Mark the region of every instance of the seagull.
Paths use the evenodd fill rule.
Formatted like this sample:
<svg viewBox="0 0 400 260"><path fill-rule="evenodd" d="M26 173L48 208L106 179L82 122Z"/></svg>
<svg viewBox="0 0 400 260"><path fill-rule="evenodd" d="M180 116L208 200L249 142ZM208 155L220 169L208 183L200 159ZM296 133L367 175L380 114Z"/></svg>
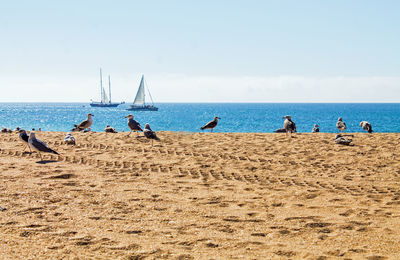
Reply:
<svg viewBox="0 0 400 260"><path fill-rule="evenodd" d="M114 129L116 128L114 128L109 125L107 125L105 129L105 132L108 133L119 133Z"/></svg>
<svg viewBox="0 0 400 260"><path fill-rule="evenodd" d="M286 134L288 133L293 134L291 133L296 133L296 126L294 122L292 120L290 115L286 115L286 116L282 118L285 119L284 124L284 129L286 130Z"/></svg>
<svg viewBox="0 0 400 260"><path fill-rule="evenodd" d="M20 130L19 131L20 134L19 135L20 140L24 142L29 149L31 154L32 152L32 151L29 145L28 141L29 137L26 132L26 131L22 129ZM24 150L24 152L26 148L25 146Z"/></svg>
<svg viewBox="0 0 400 260"><path fill-rule="evenodd" d="M276 133L286 133L286 129L284 128L280 128L274 131Z"/></svg>
<svg viewBox="0 0 400 260"><path fill-rule="evenodd" d="M4 133L10 133L13 131L11 129L4 127L2 127L1 132Z"/></svg>
<svg viewBox="0 0 400 260"><path fill-rule="evenodd" d="M348 145L352 142L352 139L350 139L346 138L339 134L340 135L336 135L335 137L335 141L337 144Z"/></svg>
<svg viewBox="0 0 400 260"><path fill-rule="evenodd" d="M156 133L152 130L151 129L149 124L147 123L145 124L144 135L145 137L152 140L152 147L153 145L153 140L155 140L160 141L160 140L156 135Z"/></svg>
<svg viewBox="0 0 400 260"><path fill-rule="evenodd" d="M36 138L35 133L33 132L31 132L29 136L28 143L30 147L34 150L38 151L42 162L43 160L40 152L44 152L56 154L58 155L58 153L47 146L47 144L40 140Z"/></svg>
<svg viewBox="0 0 400 260"><path fill-rule="evenodd" d="M319 125L315 124L314 123L314 128L312 129L312 133L315 133L320 132L319 127Z"/></svg>
<svg viewBox="0 0 400 260"><path fill-rule="evenodd" d="M214 120L211 121L206 124L200 128L202 130L207 129L211 129L211 132L213 132L213 128L215 128L217 126L219 118L220 120L221 118L219 117L215 117Z"/></svg>
<svg viewBox="0 0 400 260"><path fill-rule="evenodd" d="M347 127L345 123L344 121L343 123L342 117L339 117L337 122L336 125L336 127L340 130L338 131L342 131L346 129L347 129Z"/></svg>
<svg viewBox="0 0 400 260"><path fill-rule="evenodd" d="M74 129L71 131L81 131L86 129L87 128L91 129L90 128L91 124L92 126L93 121L92 117L95 115L89 113L88 116L88 118L80 123L79 125L74 125Z"/></svg>
<svg viewBox="0 0 400 260"><path fill-rule="evenodd" d="M138 121L134 120L134 116L131 114L127 115L129 116L125 116L125 118L128 118L128 126L130 129L130 131L128 135L129 136L132 131L136 131L134 132L138 133L138 131L142 131L143 133L143 129L141 127L140 123Z"/></svg>
<svg viewBox="0 0 400 260"><path fill-rule="evenodd" d="M368 133L372 133L373 132L372 127L370 123L366 121L361 121L360 123L360 127L361 126L363 130L368 131Z"/></svg>
<svg viewBox="0 0 400 260"><path fill-rule="evenodd" d="M67 134L64 138L64 143L67 144L75 145L76 143L76 141L74 135L73 137L71 133L67 133Z"/></svg>

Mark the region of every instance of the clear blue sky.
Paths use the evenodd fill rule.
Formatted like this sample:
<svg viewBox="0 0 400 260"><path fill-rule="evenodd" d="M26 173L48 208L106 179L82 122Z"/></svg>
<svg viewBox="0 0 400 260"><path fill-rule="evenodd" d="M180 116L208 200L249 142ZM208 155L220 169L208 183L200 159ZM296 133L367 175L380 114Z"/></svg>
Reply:
<svg viewBox="0 0 400 260"><path fill-rule="evenodd" d="M0 102L13 101L87 101L98 98L98 68L102 67L105 75L111 73L115 100L133 101L142 72L146 75L147 82L156 101L183 102L309 102L398 102L400 95L400 1L370 1L366 0L340 1L250 1L87 1L2 1L0 23L1 46L0 51L0 87L2 91Z"/></svg>

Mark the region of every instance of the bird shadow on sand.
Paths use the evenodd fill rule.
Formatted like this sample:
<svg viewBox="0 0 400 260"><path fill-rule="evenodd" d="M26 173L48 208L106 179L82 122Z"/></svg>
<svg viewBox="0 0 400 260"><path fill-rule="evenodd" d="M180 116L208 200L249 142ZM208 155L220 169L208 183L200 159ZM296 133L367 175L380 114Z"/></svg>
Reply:
<svg viewBox="0 0 400 260"><path fill-rule="evenodd" d="M35 163L41 164L45 164L58 162L55 160L43 160L42 161L38 161Z"/></svg>

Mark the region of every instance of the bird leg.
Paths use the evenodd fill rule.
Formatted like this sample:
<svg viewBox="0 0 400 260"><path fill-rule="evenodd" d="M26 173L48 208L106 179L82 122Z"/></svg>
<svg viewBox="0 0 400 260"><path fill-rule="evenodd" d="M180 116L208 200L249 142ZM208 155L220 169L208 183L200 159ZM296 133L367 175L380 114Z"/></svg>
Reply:
<svg viewBox="0 0 400 260"><path fill-rule="evenodd" d="M30 147L27 143L27 146L24 147L23 153L24 153L27 147L28 147L30 151L30 155L32 152Z"/></svg>
<svg viewBox="0 0 400 260"><path fill-rule="evenodd" d="M132 130L130 130L129 134L126 136L129 136L131 134Z"/></svg>

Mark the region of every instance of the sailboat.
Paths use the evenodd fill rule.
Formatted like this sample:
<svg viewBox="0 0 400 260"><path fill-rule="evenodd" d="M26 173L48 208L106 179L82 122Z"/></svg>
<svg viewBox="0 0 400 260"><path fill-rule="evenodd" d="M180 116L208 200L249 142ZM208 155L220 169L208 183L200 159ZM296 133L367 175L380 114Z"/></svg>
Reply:
<svg viewBox="0 0 400 260"><path fill-rule="evenodd" d="M116 107L121 104L123 104L126 102L116 103L112 103L111 100L111 89L110 74L108 77L109 93L109 97L108 97L102 84L102 71L100 67L100 86L101 96L101 100L100 102L96 101L92 101L90 104L90 106L95 107Z"/></svg>
<svg viewBox="0 0 400 260"><path fill-rule="evenodd" d="M154 106L154 101L153 103L152 97L149 90L147 88L151 101L152 104L146 104L145 99L145 84L144 75L142 75L142 76L138 90L134 101L132 105L126 110L146 111L158 111L158 108Z"/></svg>

